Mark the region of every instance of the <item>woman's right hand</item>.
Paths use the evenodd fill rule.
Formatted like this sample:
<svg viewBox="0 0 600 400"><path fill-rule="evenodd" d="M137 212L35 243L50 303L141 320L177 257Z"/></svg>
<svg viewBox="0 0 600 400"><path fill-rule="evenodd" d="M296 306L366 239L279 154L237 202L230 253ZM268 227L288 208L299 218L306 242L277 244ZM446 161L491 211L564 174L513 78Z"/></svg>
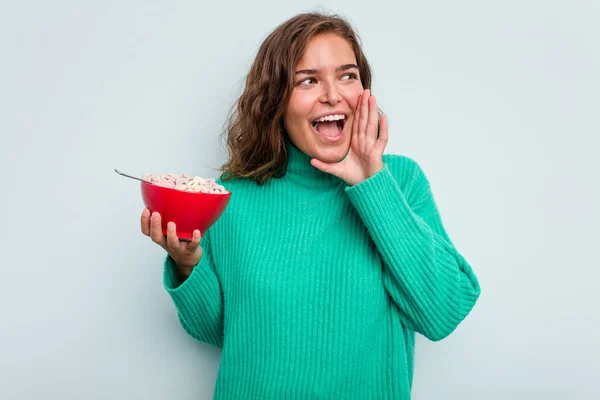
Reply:
<svg viewBox="0 0 600 400"><path fill-rule="evenodd" d="M194 230L191 241L180 241L176 234L176 227L174 222L170 221L167 225L167 236L163 235L161 225L161 217L159 213L155 212L150 215L150 210L144 208L141 218L141 230L144 235L149 236L152 240L163 248L173 259L179 268L187 270L189 273L197 265L202 256L202 249L200 245L201 236L199 230Z"/></svg>

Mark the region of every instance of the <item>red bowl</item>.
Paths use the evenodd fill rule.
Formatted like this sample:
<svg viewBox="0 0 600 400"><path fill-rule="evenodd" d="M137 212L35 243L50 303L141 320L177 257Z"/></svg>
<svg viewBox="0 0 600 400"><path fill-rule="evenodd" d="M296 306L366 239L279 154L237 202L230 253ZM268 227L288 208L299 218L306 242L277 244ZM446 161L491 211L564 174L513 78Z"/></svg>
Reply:
<svg viewBox="0 0 600 400"><path fill-rule="evenodd" d="M162 232L166 235L167 229L167 224L170 220L176 224L176 233L178 238L191 239L194 229L200 230L202 236L204 236L205 231L216 222L226 208L231 196L231 192L224 194L216 194L193 192L189 192L160 186L153 184L142 182L141 187L142 195L145 206L149 209L150 213L157 212L161 215Z"/></svg>

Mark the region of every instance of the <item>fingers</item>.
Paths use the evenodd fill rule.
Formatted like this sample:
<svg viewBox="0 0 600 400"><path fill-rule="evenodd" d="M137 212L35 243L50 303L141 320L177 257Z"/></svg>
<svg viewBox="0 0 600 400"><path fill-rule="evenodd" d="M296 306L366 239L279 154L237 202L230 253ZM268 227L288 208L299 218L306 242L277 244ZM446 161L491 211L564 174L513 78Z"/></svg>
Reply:
<svg viewBox="0 0 600 400"><path fill-rule="evenodd" d="M352 131L351 134L353 138L359 133L360 109L361 111L361 100L363 96L362 94L361 94L358 99L353 119Z"/></svg>
<svg viewBox="0 0 600 400"><path fill-rule="evenodd" d="M194 252L199 245L201 240L200 230L194 230L191 241L188 244L187 248L190 252Z"/></svg>
<svg viewBox="0 0 600 400"><path fill-rule="evenodd" d="M365 135L366 133L368 121L369 113L368 105L369 107L370 90L366 89L363 93L361 97L360 104L360 114L358 132L359 135Z"/></svg>
<svg viewBox="0 0 600 400"><path fill-rule="evenodd" d="M378 113L375 96L370 96L368 103L369 112L367 130L366 128L365 134L373 139L373 141L377 141L378 127Z"/></svg>
<svg viewBox="0 0 600 400"><path fill-rule="evenodd" d="M151 231L150 226L150 213L149 211L146 207L143 211L141 218L141 230L144 235L149 236Z"/></svg>
<svg viewBox="0 0 600 400"><path fill-rule="evenodd" d="M161 215L157 212L153 212L150 218L150 236L153 241L163 247L167 246L166 245L166 241L162 232L161 223Z"/></svg>
<svg viewBox="0 0 600 400"><path fill-rule="evenodd" d="M187 243L187 246L182 248L182 243L176 233L176 224L171 221L168 222L167 227L167 232L166 236L163 234L161 224L161 217L158 212L154 212L150 215L149 209L145 208L142 214L141 225L142 233L148 236L150 236L153 241L163 247L167 252L172 253L170 251L178 252L186 249L192 252L196 250L200 243L201 239L201 235L199 230L194 231L191 241Z"/></svg>
<svg viewBox="0 0 600 400"><path fill-rule="evenodd" d="M176 226L174 222L170 221L169 221L167 225L167 238L166 240L168 249L172 250L177 251L180 249L180 242L176 234Z"/></svg>
<svg viewBox="0 0 600 400"><path fill-rule="evenodd" d="M379 131L379 137L377 143L380 147L380 152L383 153L383 149L384 149L388 141L388 128L387 117L384 113L381 117L381 119Z"/></svg>

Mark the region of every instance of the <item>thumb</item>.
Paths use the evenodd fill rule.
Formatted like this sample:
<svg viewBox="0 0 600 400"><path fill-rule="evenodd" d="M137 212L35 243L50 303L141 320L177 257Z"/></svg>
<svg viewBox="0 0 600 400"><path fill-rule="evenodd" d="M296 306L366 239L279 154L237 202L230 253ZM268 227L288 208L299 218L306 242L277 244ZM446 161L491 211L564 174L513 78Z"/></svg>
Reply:
<svg viewBox="0 0 600 400"><path fill-rule="evenodd" d="M327 171L328 165L321 161L316 158L312 158L311 161L311 165L320 170L324 172L329 172Z"/></svg>
<svg viewBox="0 0 600 400"><path fill-rule="evenodd" d="M327 163L317 159L313 158L311 161L311 165L325 173L333 175L337 177L342 178L343 169L340 163Z"/></svg>

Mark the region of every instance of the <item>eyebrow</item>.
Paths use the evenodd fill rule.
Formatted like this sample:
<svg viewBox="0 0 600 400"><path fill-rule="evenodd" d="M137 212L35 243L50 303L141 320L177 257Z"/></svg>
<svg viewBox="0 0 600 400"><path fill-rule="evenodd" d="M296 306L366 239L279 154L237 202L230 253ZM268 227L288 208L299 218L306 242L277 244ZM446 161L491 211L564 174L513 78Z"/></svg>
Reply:
<svg viewBox="0 0 600 400"><path fill-rule="evenodd" d="M345 64L336 68L336 72L346 71L346 70L354 68L358 69L358 66L355 64ZM305 70L300 70L295 72L296 76L298 74L319 74L321 70L315 69L303 69Z"/></svg>

